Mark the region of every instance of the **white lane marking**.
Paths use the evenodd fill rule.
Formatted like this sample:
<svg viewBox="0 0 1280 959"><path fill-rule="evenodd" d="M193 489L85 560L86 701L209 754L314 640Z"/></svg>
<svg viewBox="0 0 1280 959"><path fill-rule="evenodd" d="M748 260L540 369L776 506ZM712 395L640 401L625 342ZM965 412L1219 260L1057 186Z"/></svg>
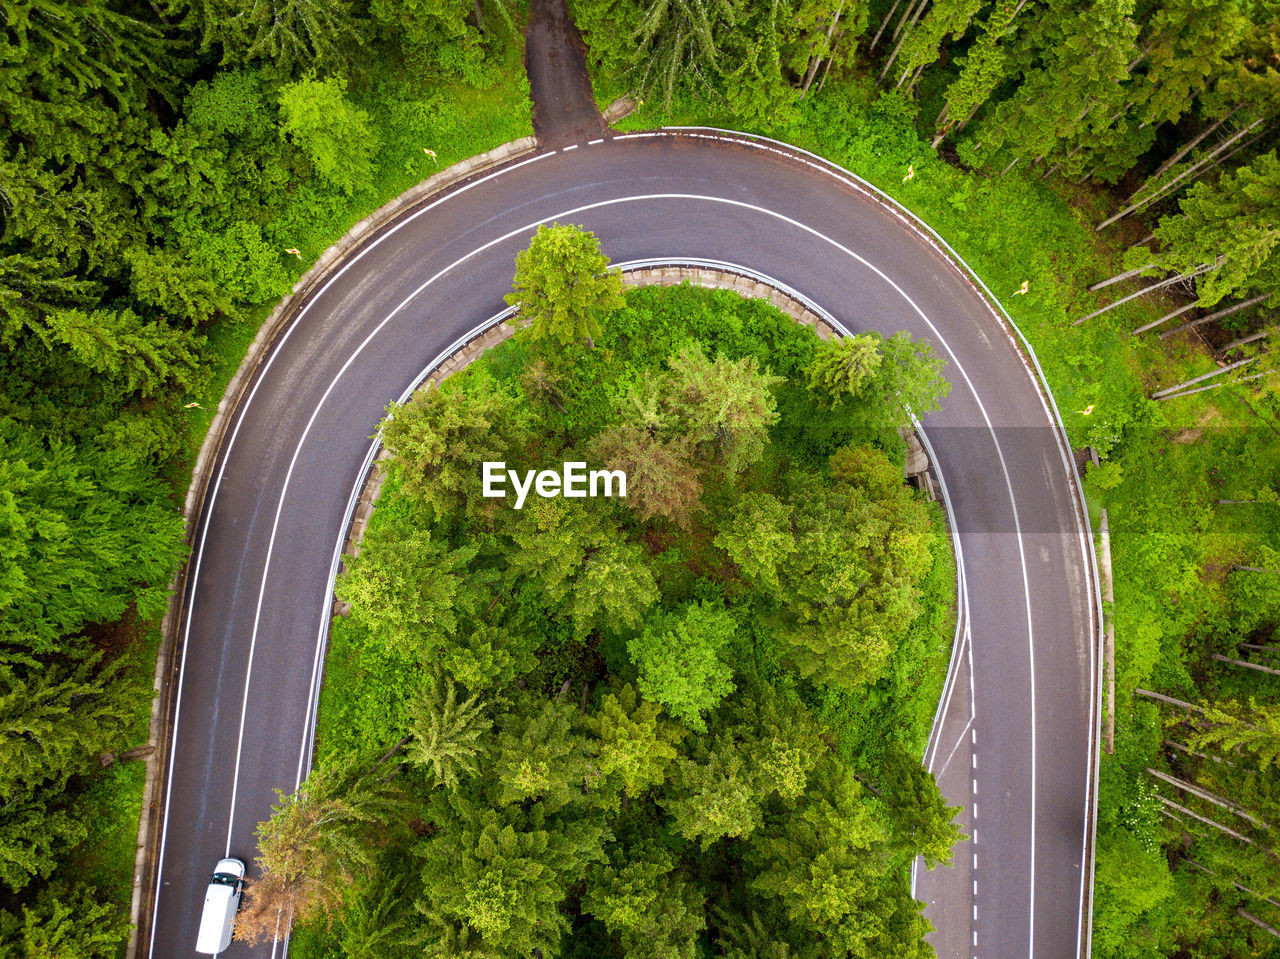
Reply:
<svg viewBox="0 0 1280 959"><path fill-rule="evenodd" d="M578 144L574 144L563 147L562 152L567 153L578 148Z"/></svg>
<svg viewBox="0 0 1280 959"><path fill-rule="evenodd" d="M595 145L604 142L603 138L598 138L587 141L587 145Z"/></svg>
<svg viewBox="0 0 1280 959"><path fill-rule="evenodd" d="M335 375L313 411L293 454L278 501L264 565L250 648L250 666L246 678L229 817L228 843L230 847L238 789L238 774L242 753L244 728L253 658L268 574L280 517L291 477L302 447L321 408L343 374L377 334L426 288L455 267L490 248L557 218L626 203L669 199L700 201L745 209L786 223L827 243L872 271L905 300L933 333L964 380L988 428L1001 465L1012 510L1020 557L1027 619L1029 652L1033 649L1031 597L1019 516L1008 467L993 424L972 380L942 333L910 296L883 271L855 251L811 227L783 214L744 201L686 193L626 195L579 206L532 222L493 239L463 255L420 285L368 334ZM1035 708L1034 663L1031 659L1031 811L1030 888L1034 890L1035 864ZM1032 894L1031 919L1034 923L1034 898Z"/></svg>
<svg viewBox="0 0 1280 959"><path fill-rule="evenodd" d="M753 204L721 198L686 194L656 194L645 196L631 196L602 201L562 212L558 216L563 216L618 203L642 200L667 199L690 199L721 203L750 209L766 216L770 216L788 223L825 241L860 262L879 276L908 302L934 333L949 355L969 387L989 429L1004 471L1012 508L1014 512L1015 529L1019 537L1019 549L1023 564L1024 590L1026 594L1028 610L1028 627L1030 632L1030 599L1025 564L1025 557L1021 539L1020 521L1018 517L1017 507L1004 458L989 417L970 379L947 342L938 329L902 289L885 274L858 254L821 233L789 217ZM502 175L516 168L546 157L556 151L550 151L489 175L450 193L446 196L416 212L392 229L381 235L368 247L363 250L339 271L303 308L272 354L272 360L279 354L279 347L296 328L300 319L314 302L348 269L357 261L408 222L445 200L498 175ZM1032 765L1032 828L1033 842L1031 856L1032 886L1034 886L1034 794L1035 788L1034 723L1034 676L1033 674L1032 697L1032 710L1033 714L1032 731L1033 746ZM293 467L296 463L297 450L286 476L286 488L282 493L281 501L278 506L276 520L273 524L272 541L268 549L268 555L263 574L263 589L265 589L266 576L269 569L271 548L274 544L274 539L284 496ZM324 402L336 381L373 336L404 306L403 302L361 345L339 372L321 400L320 405ZM447 270L495 244L501 242L525 229L513 231L472 251L451 265ZM233 782L233 795L232 818L234 815L235 791L238 785L238 772L242 748L244 715L242 711L240 738L238 745L235 778ZM247 693L252 666L252 656L255 642L251 640L249 672L246 676L246 686L245 701L242 705L242 710L247 709ZM258 609L255 615L254 635L255 639L260 617L262 596L260 592ZM252 399L254 393L264 377L260 376L255 384L254 388L245 404L246 409ZM301 442L304 441L319 409L319 404L308 424ZM430 280L410 296L414 296L445 271ZM244 419L243 414L237 424L236 433ZM541 223L554 218L548 217L536 222ZM1029 634L1028 641L1030 646L1033 639ZM212 500L210 509L206 511L206 515L212 510ZM224 457L223 468L225 468L226 457ZM166 829L167 827L167 809L166 811ZM1034 909L1034 899L1031 907ZM1034 662L1031 667L1034 671ZM619 137L625 139L630 137ZM219 477L221 480L221 469Z"/></svg>
<svg viewBox="0 0 1280 959"><path fill-rule="evenodd" d="M368 471L382 447L380 429L365 457L354 484L339 531L332 558L325 607L322 611L309 695L312 709L304 734L295 783L295 790L300 786L309 765L306 761L314 746L319 698L317 685L323 672L324 651L327 647L328 632L331 619L329 612L338 571L342 560L342 552ZM515 308L508 307L465 333L439 353L423 370L418 373L396 402L402 405L413 395L435 368L463 345L515 313Z"/></svg>
<svg viewBox="0 0 1280 959"><path fill-rule="evenodd" d="M971 716L964 729L962 729L956 742L943 764L934 775L937 778L943 775L955 753L963 742L964 734L971 726L974 718Z"/></svg>
<svg viewBox="0 0 1280 959"><path fill-rule="evenodd" d="M1090 518L1084 505L1083 492L1072 464L1069 443L1057 403L1034 348L1019 326L978 274L937 231L894 198L856 174L817 154L758 134L746 134L709 127L670 127L671 136L686 131L709 130L715 135L692 133L695 138L737 143L794 159L800 154L810 159L801 162L890 205L893 213L939 251L963 278L986 293L989 308L993 302L1000 310L991 309L992 314L1012 328L1029 357L1035 374L1033 378L1044 392L1040 397L1042 406L1050 417L1068 486L1075 491L1073 502L1086 574L1092 578L1094 602L1088 609L1089 633L1101 644L1103 626L1102 599ZM1090 643L1090 672L1095 689L1089 720L1090 735L1086 755L1086 783L1082 851L1088 851L1091 846L1090 834L1096 827L1100 757L1101 659ZM1077 923L1077 957L1090 954L1093 904L1091 879L1095 865L1094 857L1090 856L1090 881L1087 885L1082 871L1078 906L1082 919L1088 895L1088 919ZM986 336L979 329L979 336L986 342Z"/></svg>
<svg viewBox="0 0 1280 959"><path fill-rule="evenodd" d="M247 410L251 405L259 387L284 345L313 305L353 266L402 228L436 207L498 177L503 176L554 154L555 150L532 156L494 171L469 183L454 187L446 187L447 193L412 213L380 234L367 245L361 248L312 295L307 298L289 326L272 348L248 395L240 406L240 414L224 449L216 478L205 508L197 518L202 524L195 560L194 574L188 582L185 620L183 627L183 650L180 660L178 684L173 707L174 719L170 742L176 746L185 673L186 658L199 576L209 525L223 477ZM148 945L148 959L153 956L160 893L164 885L162 880L176 749L171 753L153 900L153 915Z"/></svg>

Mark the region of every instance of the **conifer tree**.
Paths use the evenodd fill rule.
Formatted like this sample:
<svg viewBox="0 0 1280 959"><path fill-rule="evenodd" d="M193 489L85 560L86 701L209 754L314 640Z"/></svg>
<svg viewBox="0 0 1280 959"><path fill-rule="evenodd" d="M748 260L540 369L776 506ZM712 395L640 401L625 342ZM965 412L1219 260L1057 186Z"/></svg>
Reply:
<svg viewBox="0 0 1280 959"><path fill-rule="evenodd" d="M772 389L783 382L783 378L760 372L753 357L732 361L722 356L710 361L698 346L681 351L667 360L670 371L662 391L665 404L681 423L684 432L704 449L712 453L728 473L739 472L758 458L767 440L767 428L778 420Z"/></svg>
<svg viewBox="0 0 1280 959"><path fill-rule="evenodd" d="M513 956L555 956L569 919L562 907L568 884L578 882L590 863L603 860L601 826L584 819L550 819L541 803L490 807L475 793L434 792L427 814L435 828L415 849L421 860L421 897L415 905L423 921L418 937L419 946L429 955Z"/></svg>
<svg viewBox="0 0 1280 959"><path fill-rule="evenodd" d="M591 744L575 727L576 711L570 706L551 701L539 703L529 698L518 703L517 710L510 714L497 738L492 760L492 777L496 784L494 799L501 804L536 802L549 813L555 813L570 804L582 801L593 774L589 757Z"/></svg>
<svg viewBox="0 0 1280 959"><path fill-rule="evenodd" d="M1208 266L1208 270L1197 280L1198 303L1210 307L1227 295L1246 296L1256 292L1275 290L1280 279L1280 257L1275 255L1280 242L1280 162L1274 150L1222 177L1216 185L1196 184L1180 204L1178 216L1164 218L1154 231L1164 248L1154 256L1134 249L1126 255L1126 264L1136 266L1140 257L1150 264L1149 270L1186 275Z"/></svg>
<svg viewBox="0 0 1280 959"><path fill-rule="evenodd" d="M652 841L628 845L616 853L607 864L593 865L587 875L587 889L582 902L584 911L602 921L611 935L619 940L625 959L693 959L698 953L698 935L705 926L702 900L696 889L675 874L676 864L669 851Z"/></svg>
<svg viewBox="0 0 1280 959"><path fill-rule="evenodd" d="M389 651L410 659L424 658L437 664L440 650L453 644L459 636L459 607L465 610L477 603L476 579L466 575L467 566L477 553L475 545L451 550L437 529L388 526L373 532L363 540L360 554L351 558L335 589L340 600L352 604L354 616L369 628L371 635Z"/></svg>
<svg viewBox="0 0 1280 959"><path fill-rule="evenodd" d="M861 334L821 341L808 370L808 383L810 390L834 403L847 396L856 396L876 373L883 359L878 347L880 337L875 334Z"/></svg>
<svg viewBox="0 0 1280 959"><path fill-rule="evenodd" d="M437 786L456 787L460 777L478 774L482 738L489 732L490 724L484 713L484 705L477 694L460 701L458 686L441 672L435 672L420 688L409 709L411 739L406 752L410 762L425 768Z"/></svg>
<svg viewBox="0 0 1280 959"><path fill-rule="evenodd" d="M482 464L487 461L506 461L510 451L528 435L529 416L512 395L500 389L464 391L449 383L418 393L403 406L391 406L382 427L382 439L393 456L388 468L388 476L403 484L411 496L430 507L438 517L461 515L480 508Z"/></svg>
<svg viewBox="0 0 1280 959"><path fill-rule="evenodd" d="M895 841L903 845L911 856L920 855L924 860L927 868L932 869L939 864L950 865L952 858L952 846L965 837L952 821L962 807L947 805L934 777L924 766L897 743L891 743L881 763L882 798L886 801L890 825Z"/></svg>
<svg viewBox="0 0 1280 959"><path fill-rule="evenodd" d="M604 255L594 234L577 226L556 224L540 225L528 248L517 255L513 291L505 296L506 302L519 310L519 317L529 321L529 334L540 346L548 360L559 358L563 361L565 347L578 346L592 348L605 316L623 306L621 276L617 270L609 270L609 258Z"/></svg>
<svg viewBox="0 0 1280 959"><path fill-rule="evenodd" d="M614 787L626 797L638 797L651 787L663 783L667 769L677 756L677 746L685 734L682 728L664 718L657 703L641 699L634 687L627 684L605 695L597 711L583 718L583 726L593 738L592 746L594 761L604 782L595 789Z"/></svg>
<svg viewBox="0 0 1280 959"><path fill-rule="evenodd" d="M258 825L260 875L246 883L246 901L236 922L235 937L251 943L288 933L288 925L333 915L349 900L354 880L374 867L377 847L385 840L388 827L401 821L403 797L387 769L386 757L368 750L354 756L327 756L291 796L280 790L270 819Z"/></svg>
<svg viewBox="0 0 1280 959"><path fill-rule="evenodd" d="M1089 116L1111 117L1121 104L1129 64L1135 56L1137 27L1132 18L1133 0L1092 0L1080 6L1069 0L1051 3L1045 16L1037 20L1024 39L1035 52L1036 60L1023 69L1019 91L1003 102L983 121L976 142L985 157L1032 163L1044 160L1070 174L1079 172L1092 159L1095 146L1080 137L1089 129L1081 124Z"/></svg>
<svg viewBox="0 0 1280 959"><path fill-rule="evenodd" d="M186 8L191 26L201 32L206 49L216 44L221 47L223 62L246 63L258 58L267 59L281 76L291 77L306 69L317 69L326 73L340 71L350 64L364 40L360 21L353 15L349 0L260 0L244 8L234 0L170 0L170 7Z"/></svg>

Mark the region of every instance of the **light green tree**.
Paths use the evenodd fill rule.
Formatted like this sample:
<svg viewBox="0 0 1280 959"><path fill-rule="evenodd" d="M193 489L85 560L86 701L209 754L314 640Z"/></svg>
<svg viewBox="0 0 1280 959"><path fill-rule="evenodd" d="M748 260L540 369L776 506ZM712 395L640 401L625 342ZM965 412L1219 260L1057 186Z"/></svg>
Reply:
<svg viewBox="0 0 1280 959"><path fill-rule="evenodd" d="M587 875L587 890L582 899L583 910L601 920L611 935L619 941L625 959L693 959L698 953L698 935L705 926L701 897L694 888L674 873L676 863L669 852L654 842L642 842L619 849L608 863L592 866Z"/></svg>
<svg viewBox="0 0 1280 959"><path fill-rule="evenodd" d="M808 371L808 384L811 391L832 403L857 395L878 370L883 359L879 349L880 337L875 334L859 334L846 337L824 340L819 344Z"/></svg>
<svg viewBox="0 0 1280 959"><path fill-rule="evenodd" d="M909 851L909 855L923 857L927 868L951 864L953 846L965 837L953 821L961 807L947 805L934 777L919 760L895 742L888 747L881 763L881 798L885 801L891 830L895 839Z"/></svg>
<svg viewBox="0 0 1280 959"><path fill-rule="evenodd" d="M601 330L601 323L609 313L623 306L621 274L609 268L609 259L602 251L594 233L577 226L556 224L540 225L528 248L517 254L513 290L504 299L519 310L518 319L528 320L530 334L547 358L564 362L564 347L581 346L591 349Z"/></svg>
<svg viewBox="0 0 1280 959"><path fill-rule="evenodd" d="M627 684L605 695L597 711L585 717L581 723L591 736L595 763L604 782L595 788L614 786L625 796L638 797L651 787L663 783L667 769L675 757L685 730L661 716L661 707L655 702L642 700L634 687Z"/></svg>
<svg viewBox="0 0 1280 959"><path fill-rule="evenodd" d="M369 187L374 167L373 161L380 144L369 114L351 103L346 96L346 80L338 76L322 79L309 75L298 81L287 85L280 90L281 135L299 147L310 160L319 176L348 195Z"/></svg>
<svg viewBox="0 0 1280 959"><path fill-rule="evenodd" d="M402 406L391 406L382 427L382 437L387 449L394 455L388 466L388 478L402 485L410 496L431 508L437 518L467 514L495 501L482 498L482 463L506 461L528 434L529 415L509 392L497 388L464 390L449 382L418 393Z"/></svg>
<svg viewBox="0 0 1280 959"><path fill-rule="evenodd" d="M727 553L749 581L774 594L781 590L779 571L796 548L795 539L790 527L791 506L783 503L770 493L749 492L743 495L733 507L731 517L715 536L715 544Z"/></svg>
<svg viewBox="0 0 1280 959"><path fill-rule="evenodd" d="M335 588L339 599L352 605L352 615L369 628L372 637L390 651L407 658L436 662L440 649L454 645L459 633L459 607L469 608L477 603L476 582L466 572L477 551L474 545L451 550L438 531L405 524L389 524L371 531L363 540L360 555L351 557Z"/></svg>
<svg viewBox="0 0 1280 959"><path fill-rule="evenodd" d="M426 769L436 785L451 788L457 785L460 776L476 775L479 770L479 759L483 746L482 739L490 732L491 724L485 715L484 704L476 694L461 701L457 684L441 672L436 672L421 685L409 708L409 726L411 737L406 753L411 762Z"/></svg>

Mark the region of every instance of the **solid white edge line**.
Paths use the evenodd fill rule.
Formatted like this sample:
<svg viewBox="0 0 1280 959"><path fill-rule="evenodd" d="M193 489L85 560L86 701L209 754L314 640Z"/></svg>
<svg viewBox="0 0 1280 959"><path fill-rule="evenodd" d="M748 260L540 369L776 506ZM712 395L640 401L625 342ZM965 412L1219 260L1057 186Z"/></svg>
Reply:
<svg viewBox="0 0 1280 959"><path fill-rule="evenodd" d="M764 142L784 149L763 148L784 155L798 153L817 161L807 165L823 170L847 183L851 180L892 205L904 221L927 232L926 240L941 244L953 267L968 280L977 284L999 311L992 311L1014 331L1031 361L1037 382L1043 391L1041 401L1051 415L1069 485L1076 492L1075 503L1082 541L1082 557L1087 559L1086 572L1092 574L1094 603L1089 612L1091 634L1097 633L1096 641L1090 643L1090 673L1097 691L1091 709L1089 754L1086 758L1086 804L1083 845L1089 851L1096 842L1096 823L1100 758L1099 747L1101 703L1100 657L1095 652L1095 643L1101 643L1103 624L1102 600L1091 523L1082 488L1071 464L1068 440L1057 403L1034 348L1020 327L977 273L937 231L903 204L873 184L832 161L811 152L762 135L723 130L712 127L672 127L663 128L674 132L707 130L716 136L692 133L696 138L721 139L759 147ZM1090 881L1086 890L1082 871L1079 912L1084 916L1086 894L1088 899L1088 922L1084 924L1084 956L1091 952L1093 895L1092 878L1096 855L1090 854ZM1078 924L1076 955L1081 956L1081 929Z"/></svg>
<svg viewBox="0 0 1280 959"><path fill-rule="evenodd" d="M975 386L942 333L904 290L885 273L861 255L817 230L783 214L744 201L685 193L625 195L579 206L537 220L493 239L473 249L439 271L402 300L366 337L345 361L316 405L296 446L284 479L268 543L250 644L249 665L246 676L235 762L228 832L228 849L233 831L238 782L253 657L274 544L284 501L297 459L321 408L343 374L378 333L424 290L445 274L483 251L560 217L630 202L648 202L665 199L703 201L750 210L786 223L825 242L860 263L878 276L906 302L925 323L945 350L966 384L987 426L1001 464L1011 505L1018 542L1028 620L1028 645L1033 644L1029 585L1020 523L1010 475L994 427ZM1031 826L1031 886L1034 890L1035 830L1035 721L1034 666L1032 661L1031 722L1032 753ZM260 376L254 389L264 380Z"/></svg>
<svg viewBox="0 0 1280 959"><path fill-rule="evenodd" d="M857 254L827 237L817 231L787 217L764 208L736 201L730 201L723 198L703 197L692 196L685 194L660 194L650 196L617 198L599 203L591 204L561 213L562 216L615 203L637 200L669 198L686 198L701 199L716 202L723 202L753 209L764 214L789 222L798 227L826 241L861 262L870 269L879 275L905 299L907 300L926 323L935 333L948 352L951 356L953 361L964 377L974 395L975 399L983 413L996 444L997 452L1000 457L1007 481L1008 481L1008 473L1006 464L1004 463L1003 454L999 447L998 440L996 440L994 430L977 394L973 387L972 383L964 372L963 368L956 359L949 346L933 324L923 313L916 304L907 297L904 291L899 287L882 272ZM261 373L258 377L253 390L243 406L241 417L237 424L237 433L240 424L243 420L243 409L248 407L257 388L258 384L261 383L270 364L279 353L279 349L297 326L302 317L314 302L319 299L328 288L348 269L357 262L365 255L402 227L438 204L469 189L497 176L510 172L519 167L551 155L554 151L541 154L499 170L489 175L464 186L456 190L451 191L444 196L430 204L426 205L385 232L381 234L368 246L361 250L340 270L313 296L309 298L307 302L299 312L284 335L273 349L271 356ZM1013 498L1012 489L1009 489L1012 505L1014 510L1015 524L1019 538L1019 546L1020 554L1023 564L1024 585L1026 582L1025 555L1022 547L1021 536L1020 522L1017 515L1017 510L1016 503ZM1034 753L1033 751L1032 808L1032 818L1033 822L1032 827L1033 836L1032 859L1033 880L1032 884L1034 889L1034 776ZM157 880L160 878L161 872L163 865L163 856L164 834L167 830L167 818L168 810L166 804L165 827L162 833L162 849L157 874ZM473 251L462 259L465 259L508 237L502 237ZM222 472L225 466L231 447L234 443L234 433L232 439L227 448L228 453L223 455L223 466L220 470L219 475L219 481L221 480ZM617 137L617 139L626 139L637 138L643 136L654 136L663 135L660 133L652 134L634 134ZM213 505L216 500L216 486L215 488L215 495L211 500L208 508L202 513L207 517L212 511ZM1041 372L1040 385L1048 392L1047 384L1043 382L1043 375ZM896 204L891 198L881 193L877 189L876 193ZM1066 454L1062 447L1063 442L1060 437L1060 452L1062 452L1065 461ZM1030 345L1025 343L1025 337L1023 337L1024 344L1031 353L1034 362L1034 352L1030 350ZM186 630L189 630L190 614L190 607L189 605ZM158 902L158 893L161 886L161 882L157 881L157 891L156 901ZM239 746L237 752L237 770L236 775L238 778L239 754ZM1028 624L1030 629L1030 619L1029 596L1028 594L1028 610L1029 620ZM953 257L963 263L955 252L951 251ZM1087 511L1084 514L1084 524L1088 524ZM247 703L248 676L247 674L246 679L246 701ZM842 171L846 177L854 177L846 171ZM242 714L241 731L241 740L243 732L243 716ZM266 569L264 566L264 574L263 579L265 588ZM1016 324L1009 319L1010 324L1017 330ZM180 697L175 702L175 710L180 701ZM1033 890L1032 907L1034 911L1034 892ZM1061 430L1060 422L1060 418L1057 418L1057 424ZM185 665L185 644L184 649L183 661ZM1096 577L1095 573L1095 593L1097 588ZM1034 740L1034 717L1033 720L1033 730L1032 734ZM939 237L937 239L945 245L945 242ZM1051 403L1052 401L1052 395L1049 391L1049 397ZM1093 651L1091 647L1091 659L1094 658ZM970 270L970 279L975 279ZM194 587L193 585L192 598L194 601ZM253 644L251 641L251 657L252 655ZM172 784L170 780L168 788L171 789ZM203 548L203 538L202 536L201 552ZM269 554L266 566L269 566ZM233 793L236 784L233 781ZM751 141L738 141L740 142L751 143ZM1036 366L1038 372L1039 366L1037 361ZM987 290L988 296L991 296L990 291ZM1032 923L1031 931L1033 932L1034 927ZM255 634L256 632L256 617L255 619ZM180 689L181 687L181 672L180 674ZM154 917L153 915L153 932L154 930ZM791 147L787 150L794 152ZM1045 399L1042 396L1042 405ZM1053 411L1056 413L1056 404ZM976 280L981 284L980 278ZM199 563L199 556L197 562L197 567ZM1021 336L1021 331L1019 330L1019 336ZM970 681L972 686L972 675ZM1096 713L1095 715L1095 726L1096 724ZM175 735L176 733L176 722L175 724ZM545 222L545 219L538 221ZM307 426L309 430L310 422ZM205 531L207 532L207 522ZM273 528L273 538L274 536L274 526ZM1034 715L1034 705L1033 707L1033 717ZM340 377L342 371L338 374ZM1094 800L1096 804L1096 795ZM913 215L911 219L915 219ZM1086 824L1086 832L1088 828ZM1034 669L1034 662L1032 666ZM983 288L986 289L984 284Z"/></svg>
<svg viewBox="0 0 1280 959"><path fill-rule="evenodd" d="M187 650L200 566L208 531L209 521L215 507L223 475L246 411L250 406L259 386L284 345L310 309L345 272L406 225L443 203L491 180L555 154L553 149L504 166L484 176L459 186L445 187L439 196L388 228L354 253L343 266L313 293L309 294L284 332L272 346L264 364L255 374L254 384L239 408L236 425L224 448L216 480L205 506L195 520L202 528L195 558L195 568L188 585L183 626L183 650L180 660L178 685L173 705L174 724L170 742L176 745ZM160 893L163 887L162 879L172 785L172 774L176 757L176 748L171 754L165 794L165 807L156 864L155 890L152 899L153 914L147 952L148 959L152 959Z"/></svg>
<svg viewBox="0 0 1280 959"><path fill-rule="evenodd" d="M404 227L441 204L488 182L554 154L553 150L502 166L493 172L456 187L445 187L438 197L378 234L368 245L360 248L315 292L309 294L288 327L275 343L260 370L256 372L250 392L239 406L239 414L218 466L218 474L204 508L195 519L201 527L200 542L196 550L196 565L187 589L187 601L184 605L182 654L178 670L178 689L173 702L173 728L169 743L178 744L178 718L182 712L182 693L187 664L187 646L191 630L192 613L195 608L197 583L211 516L218 501L218 491L247 408L251 406L260 384L283 347L311 308L346 272ZM169 799L173 789L173 773L177 749L169 756L169 771L165 788L165 807L160 829L160 845L156 855L155 895L151 899L151 934L147 942L147 959L154 955L156 920L160 913L160 890L164 889L164 855L169 833Z"/></svg>

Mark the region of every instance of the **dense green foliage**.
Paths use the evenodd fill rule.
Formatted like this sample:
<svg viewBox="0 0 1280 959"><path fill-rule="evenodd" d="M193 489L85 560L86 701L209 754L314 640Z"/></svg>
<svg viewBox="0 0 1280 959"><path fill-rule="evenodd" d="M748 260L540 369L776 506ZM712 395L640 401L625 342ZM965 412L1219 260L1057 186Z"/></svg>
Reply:
<svg viewBox="0 0 1280 959"><path fill-rule="evenodd" d="M320 738L338 756L362 742L384 743L403 763L391 782L403 804L368 834L364 853L378 858L366 877L332 883L303 902L277 890L292 861L278 840L316 800L306 791L262 827L264 878L251 888L252 915L276 915L281 902L316 919L293 940L299 955L629 957L931 955L918 905L908 894L911 861L945 862L958 833L936 785L917 760L948 656L949 544L937 512L902 482L901 396L885 390L909 374L926 404L943 388L929 351L869 337L861 342L881 362L854 396L811 390L809 372L832 347L767 304L680 286L634 290L567 343L545 334L546 314L464 372L391 411L383 436L394 457L370 530L337 587L352 613L335 624ZM514 469L552 467L582 455L593 468L608 462L619 430L674 450L670 465L689 476L694 492L673 515L659 491L663 469L629 473L627 497L498 499L481 497L479 462L500 459ZM349 944L375 901L398 917L377 946L354 952ZM367 803L389 780L373 770L348 784L348 806ZM354 768L330 758L318 780ZM602 276L605 263L582 262L581 276ZM318 852L334 839L298 839Z"/></svg>
<svg viewBox="0 0 1280 959"><path fill-rule="evenodd" d="M1076 448L1093 447L1102 459L1085 480L1096 530L1101 505L1108 508L1116 586L1117 713L1115 754L1102 756L1094 943L1097 956L1270 956L1277 940L1238 911L1280 929L1280 891L1268 853L1252 854L1250 843L1273 842L1271 832L1185 789L1188 785L1273 826L1274 765L1219 785L1220 764L1193 756L1187 749L1246 765L1239 757L1197 747L1193 713L1133 695L1133 689L1152 690L1212 710L1267 709L1280 698L1276 676L1250 666L1276 669L1280 533L1275 494L1280 475L1279 423L1271 379L1243 380L1271 361L1265 355L1233 372L1222 363L1248 358L1247 351L1216 358L1204 347L1249 333L1265 346L1265 304L1168 340L1134 333L1179 311L1184 319L1208 285L1189 295L1139 297L1077 327L1071 321L1116 298L1111 287L1091 295L1087 285L1122 268L1125 245L1099 245L1086 223L1099 219L1101 199L1021 172L966 171L935 155L916 129L916 109L899 94L880 95L865 84L844 84L805 101L797 119L769 131L854 170L911 208L951 243L1000 298L1038 353ZM1213 182L1194 186L1184 207L1187 224L1172 216L1153 227L1202 244L1218 240L1265 253L1267 219L1247 220L1275 199L1260 178L1272 165L1265 156L1228 175L1235 195L1216 194ZM741 121L687 100L674 115L657 118L648 103L630 125L664 122L743 125ZM1153 401L1151 392L1215 371L1206 392ZM1255 297L1275 288L1265 258L1253 274L1224 267L1221 277L1256 276ZM850 342L848 355L818 376L859 376L858 348ZM1164 804L1174 802L1245 837L1240 840ZM1224 663L1215 654L1252 664ZM1239 736L1249 728L1226 723ZM1238 216L1228 228L1218 218Z"/></svg>
<svg viewBox="0 0 1280 959"><path fill-rule="evenodd" d="M513 22L499 18L480 24L471 5L422 9L411 31L401 30L398 5L274 0L247 6L225 0L173 0L155 6L126 0L17 0L0 11L0 714L0 955L87 958L117 955L125 939L142 769L100 764L145 740L156 632L173 572L184 555L180 503L191 459L225 383L268 306L288 291L301 268L360 216L438 167L528 132L528 109Z"/></svg>

